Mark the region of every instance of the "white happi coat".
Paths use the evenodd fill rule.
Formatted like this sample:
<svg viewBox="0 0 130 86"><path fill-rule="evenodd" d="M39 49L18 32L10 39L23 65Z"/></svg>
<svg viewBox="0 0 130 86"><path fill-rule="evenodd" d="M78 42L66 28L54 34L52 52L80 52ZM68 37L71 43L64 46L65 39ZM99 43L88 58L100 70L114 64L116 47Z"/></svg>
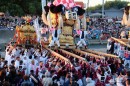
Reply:
<svg viewBox="0 0 130 86"><path fill-rule="evenodd" d="M122 58L124 58L124 54L125 50L124 51L125 48L121 46L118 48L118 56Z"/></svg>
<svg viewBox="0 0 130 86"><path fill-rule="evenodd" d="M28 68L28 74L30 74L30 71L33 70L34 72L34 74L36 74L36 70L37 66L34 64L35 65L30 64Z"/></svg>
<svg viewBox="0 0 130 86"><path fill-rule="evenodd" d="M49 46L53 46L55 41L57 45L60 46L59 39L59 38L61 31L60 29L57 29L57 37L55 37L55 30L52 31L52 39L49 45Z"/></svg>
<svg viewBox="0 0 130 86"><path fill-rule="evenodd" d="M78 47L81 43L82 44L86 46L86 44L85 40L86 36L88 33L87 31L84 31L84 38L81 38L82 36L82 31L80 31L80 38L79 42L77 43Z"/></svg>
<svg viewBox="0 0 130 86"><path fill-rule="evenodd" d="M114 43L114 54L117 54L118 48L118 43Z"/></svg>
<svg viewBox="0 0 130 86"><path fill-rule="evenodd" d="M38 72L37 70L39 78L42 79L43 71L45 70L45 66L43 64L42 69L39 65L37 68Z"/></svg>
<svg viewBox="0 0 130 86"><path fill-rule="evenodd" d="M14 59L14 57L13 59L11 55L7 55L8 66L11 65L11 61L16 59Z"/></svg>
<svg viewBox="0 0 130 86"><path fill-rule="evenodd" d="M117 77L116 80L116 85L119 86L124 86L122 82L123 82L123 77Z"/></svg>
<svg viewBox="0 0 130 86"><path fill-rule="evenodd" d="M128 63L130 69L130 51L126 50L125 53L126 55L127 53L127 57L125 56L124 66L126 66Z"/></svg>
<svg viewBox="0 0 130 86"><path fill-rule="evenodd" d="M15 63L15 68L19 68L20 62L21 61L16 60Z"/></svg>

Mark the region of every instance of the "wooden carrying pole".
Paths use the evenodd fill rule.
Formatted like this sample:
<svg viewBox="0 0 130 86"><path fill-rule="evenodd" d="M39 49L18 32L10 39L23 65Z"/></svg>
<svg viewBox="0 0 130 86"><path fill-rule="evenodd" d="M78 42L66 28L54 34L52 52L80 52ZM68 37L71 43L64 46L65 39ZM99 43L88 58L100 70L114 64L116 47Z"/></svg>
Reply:
<svg viewBox="0 0 130 86"><path fill-rule="evenodd" d="M125 42L123 43L128 43L129 42L128 39L117 39L119 40Z"/></svg>
<svg viewBox="0 0 130 86"><path fill-rule="evenodd" d="M111 38L121 44L130 48L130 45L129 45L122 41L116 38L112 37Z"/></svg>
<svg viewBox="0 0 130 86"><path fill-rule="evenodd" d="M62 52L67 54L75 58L77 58L83 61L85 61L85 59L79 56L69 52L62 49L60 49Z"/></svg>
<svg viewBox="0 0 130 86"><path fill-rule="evenodd" d="M118 56L110 54L102 53L104 52L99 52L92 50L87 49L87 50L84 51L91 53L102 56L106 57L110 57L117 58Z"/></svg>
<svg viewBox="0 0 130 86"><path fill-rule="evenodd" d="M100 56L90 53L86 52L76 49L73 50L76 52L78 52L85 55L87 54L87 55L98 58L105 58L101 56Z"/></svg>
<svg viewBox="0 0 130 86"><path fill-rule="evenodd" d="M72 66L74 65L70 62L71 61L61 55L52 50L48 48L46 48L51 54L57 57L62 60L66 61L68 63Z"/></svg>
<svg viewBox="0 0 130 86"><path fill-rule="evenodd" d="M57 57L62 60L66 61L68 63L72 66L74 65L70 62L71 61L61 55L48 48L45 47L42 41L41 43L42 47L43 47L47 50L53 55Z"/></svg>

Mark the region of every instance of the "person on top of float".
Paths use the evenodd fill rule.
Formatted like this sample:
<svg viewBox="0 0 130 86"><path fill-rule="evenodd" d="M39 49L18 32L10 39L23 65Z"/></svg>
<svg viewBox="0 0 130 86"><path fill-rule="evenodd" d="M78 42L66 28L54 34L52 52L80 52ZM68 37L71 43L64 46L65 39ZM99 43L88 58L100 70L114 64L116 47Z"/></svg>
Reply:
<svg viewBox="0 0 130 86"><path fill-rule="evenodd" d="M87 45L85 41L86 35L89 34L88 32L83 29L85 28L82 28L79 34L80 35L80 39L77 44L76 47L76 48L81 44L82 44L86 47L84 48L87 48Z"/></svg>
<svg viewBox="0 0 130 86"><path fill-rule="evenodd" d="M58 46L58 48L60 48L59 35L60 37L61 31L58 27L58 23L55 27L55 29L53 29L52 34L52 39L49 45L49 47L54 46L54 41Z"/></svg>

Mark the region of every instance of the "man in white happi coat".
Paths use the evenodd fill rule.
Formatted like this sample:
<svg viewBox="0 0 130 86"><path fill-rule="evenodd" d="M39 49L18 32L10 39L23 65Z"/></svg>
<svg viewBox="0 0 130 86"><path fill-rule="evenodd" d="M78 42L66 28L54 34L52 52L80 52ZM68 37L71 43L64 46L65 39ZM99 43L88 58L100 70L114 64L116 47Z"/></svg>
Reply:
<svg viewBox="0 0 130 86"><path fill-rule="evenodd" d="M45 76L42 80L42 82L43 86L48 86L53 84L53 81L49 71L46 71Z"/></svg>
<svg viewBox="0 0 130 86"><path fill-rule="evenodd" d="M86 47L84 48L87 48L87 45L85 41L86 35L89 33L82 28L79 35L80 35L80 39L77 44L76 47L76 48L81 44L82 44Z"/></svg>
<svg viewBox="0 0 130 86"><path fill-rule="evenodd" d="M32 59L31 63L27 69L28 69L28 74L30 74L30 71L33 70L36 75L36 70L37 66L35 65L35 61L33 60Z"/></svg>
<svg viewBox="0 0 130 86"><path fill-rule="evenodd" d="M54 41L58 46L59 48L60 46L59 38L61 31L58 27L58 26L57 24L55 28L52 32L52 39L49 45L49 47L54 46Z"/></svg>
<svg viewBox="0 0 130 86"><path fill-rule="evenodd" d="M114 54L117 55L118 47L119 44L116 42L114 44Z"/></svg>
<svg viewBox="0 0 130 86"><path fill-rule="evenodd" d="M40 56L39 60L43 62L44 66L45 65L48 59L47 58L49 57L45 56Z"/></svg>
<svg viewBox="0 0 130 86"><path fill-rule="evenodd" d="M38 75L41 80L42 78L42 76L45 71L46 70L44 65L43 62L40 62L38 66L37 67L36 71L36 75Z"/></svg>
<svg viewBox="0 0 130 86"><path fill-rule="evenodd" d="M111 42L112 42L110 38L109 37L107 44L107 52L108 54L111 48Z"/></svg>
<svg viewBox="0 0 130 86"><path fill-rule="evenodd" d="M20 62L20 57L16 57L15 64L15 68L19 68Z"/></svg>
<svg viewBox="0 0 130 86"><path fill-rule="evenodd" d="M11 54L9 50L10 48L11 47L7 46L5 52L6 52L5 55L5 60L9 60L8 59L9 52Z"/></svg>
<svg viewBox="0 0 130 86"><path fill-rule="evenodd" d="M23 64L25 68L25 75L28 75L29 71L28 73L29 67L28 66L32 63L30 62L29 64L29 59L26 55L24 58L23 56L22 62L23 60Z"/></svg>
<svg viewBox="0 0 130 86"><path fill-rule="evenodd" d="M120 44L119 48L118 49L118 56L123 59L124 59L125 47L124 46Z"/></svg>
<svg viewBox="0 0 130 86"><path fill-rule="evenodd" d="M12 55L16 56L15 57L15 58L20 56L21 49L18 47L14 48L12 51Z"/></svg>
<svg viewBox="0 0 130 86"><path fill-rule="evenodd" d="M16 59L13 58L15 57L11 55L11 54L10 52L7 56L8 66L11 65L11 61Z"/></svg>
<svg viewBox="0 0 130 86"><path fill-rule="evenodd" d="M86 78L87 85L85 86L95 86L95 81L88 77L89 78Z"/></svg>

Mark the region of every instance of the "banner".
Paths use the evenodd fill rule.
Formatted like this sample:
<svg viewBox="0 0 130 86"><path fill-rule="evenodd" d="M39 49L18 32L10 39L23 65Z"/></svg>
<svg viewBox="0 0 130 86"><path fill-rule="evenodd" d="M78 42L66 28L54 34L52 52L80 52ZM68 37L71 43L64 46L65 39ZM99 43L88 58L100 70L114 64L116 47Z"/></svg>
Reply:
<svg viewBox="0 0 130 86"><path fill-rule="evenodd" d="M37 17L34 21L34 27L36 32L37 38L37 42L40 42L41 37L39 24L38 22L38 18Z"/></svg>

